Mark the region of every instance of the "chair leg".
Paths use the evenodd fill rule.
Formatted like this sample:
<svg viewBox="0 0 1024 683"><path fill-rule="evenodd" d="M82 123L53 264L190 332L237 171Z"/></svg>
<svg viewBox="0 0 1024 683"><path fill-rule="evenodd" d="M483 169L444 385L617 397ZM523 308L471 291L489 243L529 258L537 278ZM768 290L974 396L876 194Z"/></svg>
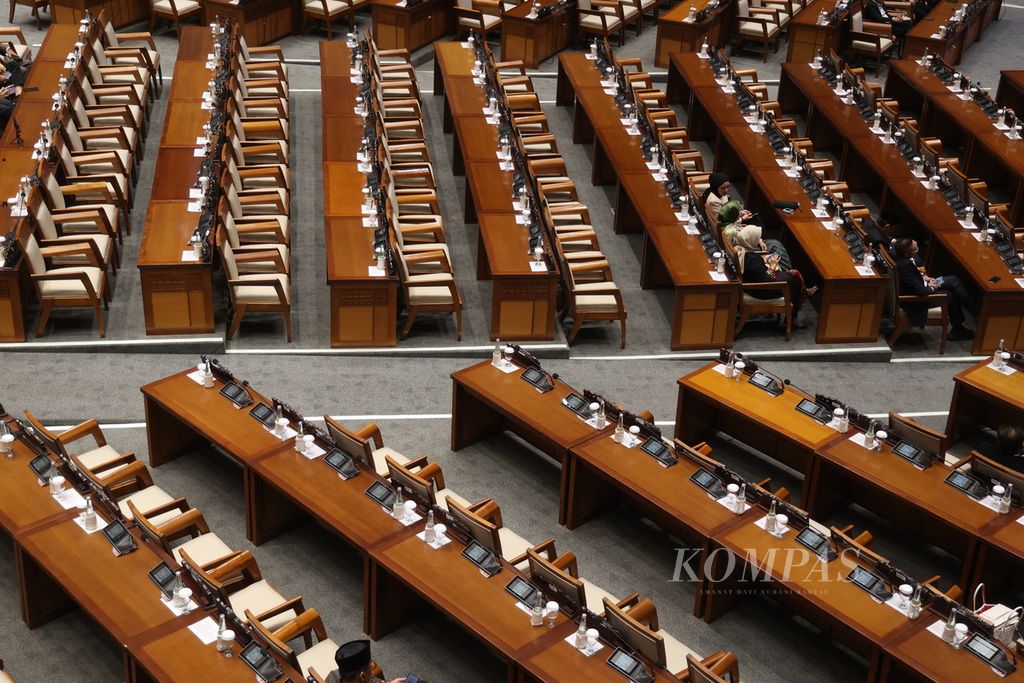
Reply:
<svg viewBox="0 0 1024 683"><path fill-rule="evenodd" d="M793 313L791 305L787 305L786 310L785 316L786 322L786 330L785 339L788 343L791 339L793 319Z"/></svg>
<svg viewBox="0 0 1024 683"><path fill-rule="evenodd" d="M51 313L53 305L53 302L49 300L44 300L41 302L40 317L35 336L38 338L43 335Z"/></svg>
<svg viewBox="0 0 1024 683"><path fill-rule="evenodd" d="M176 32L180 41L181 33L180 21L177 15L176 14L174 20Z"/></svg>
<svg viewBox="0 0 1024 683"><path fill-rule="evenodd" d="M571 346L581 327L583 320L581 315L578 312L574 314L574 321L573 326L567 336L567 344Z"/></svg>
<svg viewBox="0 0 1024 683"><path fill-rule="evenodd" d="M238 304L233 312L231 324L227 333L226 340L231 340L238 330L239 329L241 320L245 313L246 307L244 304Z"/></svg>
<svg viewBox="0 0 1024 683"><path fill-rule="evenodd" d="M328 40L332 40L332 28L330 16L325 16L325 21L326 29Z"/></svg>
<svg viewBox="0 0 1024 683"><path fill-rule="evenodd" d="M620 332L620 349L624 349L626 344L626 318L620 318L621 334Z"/></svg>
<svg viewBox="0 0 1024 683"><path fill-rule="evenodd" d="M105 320L104 316L103 311L97 302L95 306L95 310L99 332L101 338L105 338L105 334L106 330L105 325Z"/></svg>
<svg viewBox="0 0 1024 683"><path fill-rule="evenodd" d="M157 17L155 13L151 12L149 22L149 32L152 33L156 24Z"/></svg>
<svg viewBox="0 0 1024 683"><path fill-rule="evenodd" d="M461 308L459 308L454 311L456 319L457 327L457 341L461 341L462 337L462 321Z"/></svg>
<svg viewBox="0 0 1024 683"><path fill-rule="evenodd" d="M9 0L10 7L9 18L9 24L13 24L14 20L15 8L16 4L14 0Z"/></svg>
<svg viewBox="0 0 1024 683"><path fill-rule="evenodd" d="M749 317L749 310L745 308L741 308L739 321L738 320L734 329L734 337L738 337L739 334L745 325Z"/></svg>
<svg viewBox="0 0 1024 683"><path fill-rule="evenodd" d="M406 339L412 327L416 317L417 313L410 307L407 313L407 321L400 334L400 339Z"/></svg>
<svg viewBox="0 0 1024 683"><path fill-rule="evenodd" d="M897 319L894 328L887 341L888 344L891 348L902 334L906 326L906 319L897 315Z"/></svg>
<svg viewBox="0 0 1024 683"><path fill-rule="evenodd" d="M288 344L292 342L292 322L291 318L290 309L283 310L284 321L286 326L287 340Z"/></svg>

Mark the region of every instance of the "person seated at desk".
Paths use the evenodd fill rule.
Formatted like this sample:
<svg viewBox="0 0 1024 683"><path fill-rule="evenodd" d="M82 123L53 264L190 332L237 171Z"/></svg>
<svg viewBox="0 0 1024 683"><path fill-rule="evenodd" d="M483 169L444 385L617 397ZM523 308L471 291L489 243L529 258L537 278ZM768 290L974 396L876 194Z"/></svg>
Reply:
<svg viewBox="0 0 1024 683"><path fill-rule="evenodd" d="M919 296L926 296L939 292L945 293L951 326L948 338L954 341L972 339L974 335L972 330L964 326L965 319L964 312L965 308L975 319L980 311L980 304L974 296L961 282L957 276L929 277L918 264L918 243L910 238L902 238L896 241L895 249L896 263L901 293ZM901 303L908 317L914 325L920 327L924 325L928 314L928 303Z"/></svg>
<svg viewBox="0 0 1024 683"><path fill-rule="evenodd" d="M862 17L864 21L891 25L893 34L897 39L902 40L913 25L913 19L897 17L888 12L880 0L867 0L864 5L862 12Z"/></svg>
<svg viewBox="0 0 1024 683"><path fill-rule="evenodd" d="M1005 466L1020 472L1024 473L1024 428L1017 425L1001 425L997 431L997 440L996 451L992 459Z"/></svg>
<svg viewBox="0 0 1024 683"><path fill-rule="evenodd" d="M895 253L894 249L897 238L898 227L902 219L902 214L892 209L883 209L876 220L868 216L861 221L861 229L864 233L867 243L873 247L884 246L887 253L895 258ZM914 258L919 266L923 264L918 253Z"/></svg>
<svg viewBox="0 0 1024 683"><path fill-rule="evenodd" d="M721 228L723 238L736 246L736 235L745 226L744 217L750 218L750 213L741 209L740 203L734 199L724 205L718 214L719 224ZM779 257L779 266L781 270L790 270L793 266L786 247L777 239L761 239L761 249Z"/></svg>
<svg viewBox="0 0 1024 683"><path fill-rule="evenodd" d="M326 683L383 683L382 672L379 666L371 658L371 648L369 640L355 640L342 644L336 652L335 660L339 668L326 676ZM390 683L404 683L405 677L393 679Z"/></svg>
<svg viewBox="0 0 1024 683"><path fill-rule="evenodd" d="M805 300L817 292L817 287L805 287L804 278L797 269L781 269L779 256L766 252L762 247L762 227L748 224L736 233L736 253L744 283L786 282L789 287L793 311L793 327L802 329L805 325L798 320L799 309ZM749 292L752 297L765 299L773 299L778 297L777 292Z"/></svg>
<svg viewBox="0 0 1024 683"><path fill-rule="evenodd" d="M8 43L6 49L0 53L0 131L5 128L16 104L16 99L21 93L27 74L27 67L14 51L13 45Z"/></svg>

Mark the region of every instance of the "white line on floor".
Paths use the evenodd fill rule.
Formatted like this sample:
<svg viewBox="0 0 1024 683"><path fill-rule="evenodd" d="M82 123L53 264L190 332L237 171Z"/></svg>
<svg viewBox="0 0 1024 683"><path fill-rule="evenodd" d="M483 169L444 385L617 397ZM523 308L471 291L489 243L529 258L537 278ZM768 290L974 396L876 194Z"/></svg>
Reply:
<svg viewBox="0 0 1024 683"><path fill-rule="evenodd" d="M31 351L37 349L62 348L91 348L109 346L138 346L171 344L178 345L206 342L222 342L223 338L219 336L209 337L179 338L153 338L114 340L92 340L55 342L0 343L0 350L14 350Z"/></svg>
<svg viewBox="0 0 1024 683"><path fill-rule="evenodd" d="M1024 9L1024 6L1020 5L1011 4L1005 3L1003 3L1002 7L1006 8L1019 9Z"/></svg>
<svg viewBox="0 0 1024 683"><path fill-rule="evenodd" d="M489 351L494 349L493 345L467 345L461 346L426 347L416 348L403 347L399 349L395 347L381 348L355 348L351 349L337 348L284 349L227 349L224 354L235 355L383 355L395 355L399 356L408 354L468 351ZM564 344L522 344L521 347L529 351L542 350L565 350L569 347Z"/></svg>
<svg viewBox="0 0 1024 683"><path fill-rule="evenodd" d="M850 353L883 353L888 354L892 351L887 347L844 347L820 349L786 350L746 352L759 358L819 355L823 356ZM652 360L671 359L690 360L713 359L718 357L718 352L708 351L704 352L654 354L642 355L583 356L570 355L570 360Z"/></svg>
<svg viewBox="0 0 1024 683"><path fill-rule="evenodd" d="M908 363L945 362L979 362L988 356L953 356L949 357L943 356L936 356L934 357L921 357L899 358L894 358L889 362L894 363Z"/></svg>

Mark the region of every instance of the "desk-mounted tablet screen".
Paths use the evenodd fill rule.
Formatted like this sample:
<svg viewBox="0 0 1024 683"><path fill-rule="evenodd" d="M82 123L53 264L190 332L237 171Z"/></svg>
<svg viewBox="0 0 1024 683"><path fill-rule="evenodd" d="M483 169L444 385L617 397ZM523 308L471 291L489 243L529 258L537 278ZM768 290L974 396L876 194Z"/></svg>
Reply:
<svg viewBox="0 0 1024 683"><path fill-rule="evenodd" d="M524 380L536 388L543 394L553 389L553 385L544 372L536 368L526 368L526 370L519 376Z"/></svg>
<svg viewBox="0 0 1024 683"><path fill-rule="evenodd" d="M670 451L667 445L659 439L652 437L644 441L641 446L641 450L650 455L666 466L674 465L678 460Z"/></svg>
<svg viewBox="0 0 1024 683"><path fill-rule="evenodd" d="M501 571L501 567L494 554L487 548L476 541L470 541L461 554L465 557L482 571L489 576L493 576Z"/></svg>
<svg viewBox="0 0 1024 683"><path fill-rule="evenodd" d="M351 458L339 450L335 448L325 455L324 461L338 473L342 478L347 480L359 475L359 467L353 462Z"/></svg>
<svg viewBox="0 0 1024 683"><path fill-rule="evenodd" d="M900 440L893 449L894 453L915 465L924 468L929 467L932 463L931 459L926 452L914 445L906 441Z"/></svg>
<svg viewBox="0 0 1024 683"><path fill-rule="evenodd" d="M161 562L148 573L149 577L158 587L166 598L170 598L172 593L175 580L175 573L165 562Z"/></svg>
<svg viewBox="0 0 1024 683"><path fill-rule="evenodd" d="M830 422L831 418L826 408L815 402L809 399L803 399L797 404L796 409L822 424L826 424Z"/></svg>
<svg viewBox="0 0 1024 683"><path fill-rule="evenodd" d="M45 483L49 483L49 475L52 465L51 461L47 455L43 454L34 458L29 462L29 466L39 479Z"/></svg>
<svg viewBox="0 0 1024 683"><path fill-rule="evenodd" d="M877 575L857 565L847 577L848 580L874 597L885 602L893 595L885 589L884 583Z"/></svg>
<svg viewBox="0 0 1024 683"><path fill-rule="evenodd" d="M711 495L717 499L725 495L727 491L718 478L714 474L703 468L699 468L690 478L691 481L706 491Z"/></svg>
<svg viewBox="0 0 1024 683"><path fill-rule="evenodd" d="M783 391L774 378L762 371L758 370L749 377L748 382L774 396L780 395Z"/></svg>
<svg viewBox="0 0 1024 683"><path fill-rule="evenodd" d="M1015 663L1011 662L1002 649L983 635L977 633L968 639L964 646L966 650L1005 675L1013 672L1016 668Z"/></svg>
<svg viewBox="0 0 1024 683"><path fill-rule="evenodd" d="M366 494L372 498L385 508L392 508L396 495L392 489L380 481L376 481L366 490Z"/></svg>
<svg viewBox="0 0 1024 683"><path fill-rule="evenodd" d="M135 550L137 546L135 540L124 525L120 520L115 520L102 529L104 535L120 556Z"/></svg>
<svg viewBox="0 0 1024 683"><path fill-rule="evenodd" d="M277 416L276 412L269 406L263 403L257 403L250 411L250 415L269 429L274 429Z"/></svg>
<svg viewBox="0 0 1024 683"><path fill-rule="evenodd" d="M635 683L648 683L654 680L647 672L642 662L637 658L622 648L617 648L608 658L606 661L608 665L619 673Z"/></svg>
<svg viewBox="0 0 1024 683"><path fill-rule="evenodd" d="M519 576L516 576L506 585L505 590L523 604L531 607L535 604L539 591L530 582Z"/></svg>
<svg viewBox="0 0 1024 683"><path fill-rule="evenodd" d="M590 419L591 415L587 402L581 397L575 394L570 394L561 400L564 405L585 420Z"/></svg>
<svg viewBox="0 0 1024 683"><path fill-rule="evenodd" d="M987 491L984 485L973 477L960 471L952 471L944 481L952 486L962 491L971 497L979 500L985 497Z"/></svg>
<svg viewBox="0 0 1024 683"><path fill-rule="evenodd" d="M836 554L830 546L829 539L809 525L803 529L796 537L797 542L803 545L817 555L829 561L835 558Z"/></svg>
<svg viewBox="0 0 1024 683"><path fill-rule="evenodd" d="M222 388L219 393L227 398L233 403L240 408L246 407L253 402L244 388L233 382L229 382Z"/></svg>
<svg viewBox="0 0 1024 683"><path fill-rule="evenodd" d="M265 681L269 682L275 680L280 677L283 673L275 660L254 640L241 650L240 656L243 662Z"/></svg>

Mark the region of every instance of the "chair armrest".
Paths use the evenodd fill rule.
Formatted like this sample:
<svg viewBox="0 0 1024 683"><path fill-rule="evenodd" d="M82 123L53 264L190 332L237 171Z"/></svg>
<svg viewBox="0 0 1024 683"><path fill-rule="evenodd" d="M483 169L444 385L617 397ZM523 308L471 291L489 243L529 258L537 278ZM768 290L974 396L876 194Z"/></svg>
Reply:
<svg viewBox="0 0 1024 683"><path fill-rule="evenodd" d="M157 51L157 49L152 34L147 32L127 32L125 33L117 33L116 36L119 43L123 41L128 42L145 42L153 51Z"/></svg>
<svg viewBox="0 0 1024 683"><path fill-rule="evenodd" d="M98 423L95 419L89 419L56 436L56 441L62 445L66 445L91 435L99 447L107 444L105 437Z"/></svg>

